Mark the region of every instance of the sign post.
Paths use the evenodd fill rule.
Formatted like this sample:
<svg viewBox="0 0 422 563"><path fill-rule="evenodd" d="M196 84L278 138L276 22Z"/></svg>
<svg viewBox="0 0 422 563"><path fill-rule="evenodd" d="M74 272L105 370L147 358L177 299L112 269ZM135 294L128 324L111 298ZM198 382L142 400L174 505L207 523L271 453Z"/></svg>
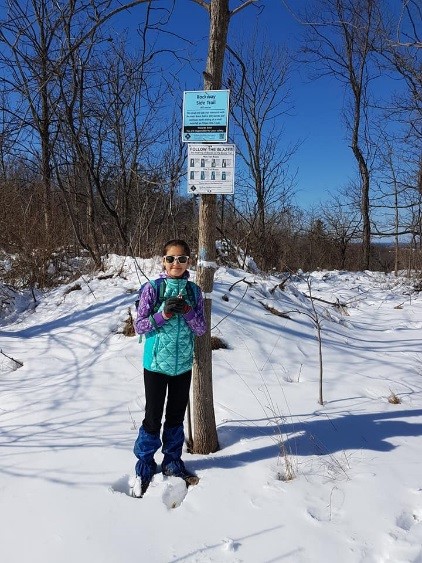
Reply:
<svg viewBox="0 0 422 563"><path fill-rule="evenodd" d="M229 90L206 90L202 91L189 91L184 93L183 112L182 141L188 143L188 193L200 193L197 274L196 280L203 292L205 317L209 328L202 337L196 340L193 370L194 426L195 433L192 448L193 453L208 453L216 451L219 447L215 421L212 384L211 311L214 273L217 268L215 259L216 225L216 194L226 194L233 193L234 185L234 173L235 145L227 145L229 106ZM223 29L219 27L219 32L227 33L228 18ZM218 48L218 55L221 65L224 57ZM214 71L214 63L209 62L210 70ZM218 73L222 73L222 65Z"/></svg>

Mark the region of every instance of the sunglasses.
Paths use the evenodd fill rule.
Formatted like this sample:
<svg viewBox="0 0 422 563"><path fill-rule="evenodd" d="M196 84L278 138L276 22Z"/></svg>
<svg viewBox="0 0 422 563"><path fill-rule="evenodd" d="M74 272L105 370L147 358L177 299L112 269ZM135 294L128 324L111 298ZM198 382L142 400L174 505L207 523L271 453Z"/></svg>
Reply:
<svg viewBox="0 0 422 563"><path fill-rule="evenodd" d="M166 263L172 264L175 260L176 261L181 264L184 264L188 262L189 258L189 256L184 255L180 256L176 256L168 255L163 257Z"/></svg>

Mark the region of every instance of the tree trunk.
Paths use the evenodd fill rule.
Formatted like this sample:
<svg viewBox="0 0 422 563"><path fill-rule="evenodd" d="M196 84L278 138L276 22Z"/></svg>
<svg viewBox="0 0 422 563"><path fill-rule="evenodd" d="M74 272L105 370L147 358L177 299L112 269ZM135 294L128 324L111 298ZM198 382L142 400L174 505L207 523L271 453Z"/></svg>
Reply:
<svg viewBox="0 0 422 563"><path fill-rule="evenodd" d="M370 176L367 164L358 143L357 134L353 136L356 138L352 143L352 149L355 157L358 163L361 187L361 213L363 225L362 242L362 249L363 253L362 262L363 269L369 269L370 265L371 230L370 219L370 199L369 195L370 183ZM360 125L356 125L356 132L359 126Z"/></svg>
<svg viewBox="0 0 422 563"><path fill-rule="evenodd" d="M215 259L216 224L216 195L202 195L199 212L198 255L197 283L205 294L205 315L208 328L205 335L197 339L196 343L193 370L194 428L193 453L207 454L217 451L219 447L215 419L213 399L211 334L211 314L212 302L210 296L213 289L214 273L216 268ZM230 18L229 9L229 0L211 0L210 7L210 29L208 54L206 68L204 75L204 90L210 90L221 89L225 49Z"/></svg>

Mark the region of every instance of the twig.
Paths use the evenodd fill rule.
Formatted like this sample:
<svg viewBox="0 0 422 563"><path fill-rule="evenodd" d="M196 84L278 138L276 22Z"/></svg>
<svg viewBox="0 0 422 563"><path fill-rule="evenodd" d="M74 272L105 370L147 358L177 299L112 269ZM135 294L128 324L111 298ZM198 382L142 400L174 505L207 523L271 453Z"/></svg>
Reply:
<svg viewBox="0 0 422 563"><path fill-rule="evenodd" d="M215 329L217 327L228 317L233 313L243 300L249 288L248 286L247 286L244 293L241 297L238 303L231 309L229 313L228 313L215 325L211 328L211 331Z"/></svg>
<svg viewBox="0 0 422 563"><path fill-rule="evenodd" d="M83 280L86 284L87 285L89 290L93 296L94 298L95 300L96 298L96 297L93 291L90 287L89 283L85 280L83 276L81 276Z"/></svg>
<svg viewBox="0 0 422 563"><path fill-rule="evenodd" d="M130 416L132 423L132 425L131 429L133 430L138 430L136 422L133 416L129 406L128 405L128 409L129 415Z"/></svg>
<svg viewBox="0 0 422 563"><path fill-rule="evenodd" d="M231 292L235 285L244 281L246 281L246 278L244 278L235 282L229 287L228 291Z"/></svg>

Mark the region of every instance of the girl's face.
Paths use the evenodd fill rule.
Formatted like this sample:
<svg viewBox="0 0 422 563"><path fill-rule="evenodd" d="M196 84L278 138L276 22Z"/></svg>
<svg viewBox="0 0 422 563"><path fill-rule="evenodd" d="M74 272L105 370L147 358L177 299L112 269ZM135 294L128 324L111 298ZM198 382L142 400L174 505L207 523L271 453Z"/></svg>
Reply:
<svg viewBox="0 0 422 563"><path fill-rule="evenodd" d="M181 278L190 265L191 262L189 256L184 264L182 263L175 259L174 258L172 262L168 262L166 258L169 257L181 257L181 260L183 260L185 256L183 247L178 245L174 246L170 246L167 250L166 256L163 259L163 265L165 270L170 278Z"/></svg>

